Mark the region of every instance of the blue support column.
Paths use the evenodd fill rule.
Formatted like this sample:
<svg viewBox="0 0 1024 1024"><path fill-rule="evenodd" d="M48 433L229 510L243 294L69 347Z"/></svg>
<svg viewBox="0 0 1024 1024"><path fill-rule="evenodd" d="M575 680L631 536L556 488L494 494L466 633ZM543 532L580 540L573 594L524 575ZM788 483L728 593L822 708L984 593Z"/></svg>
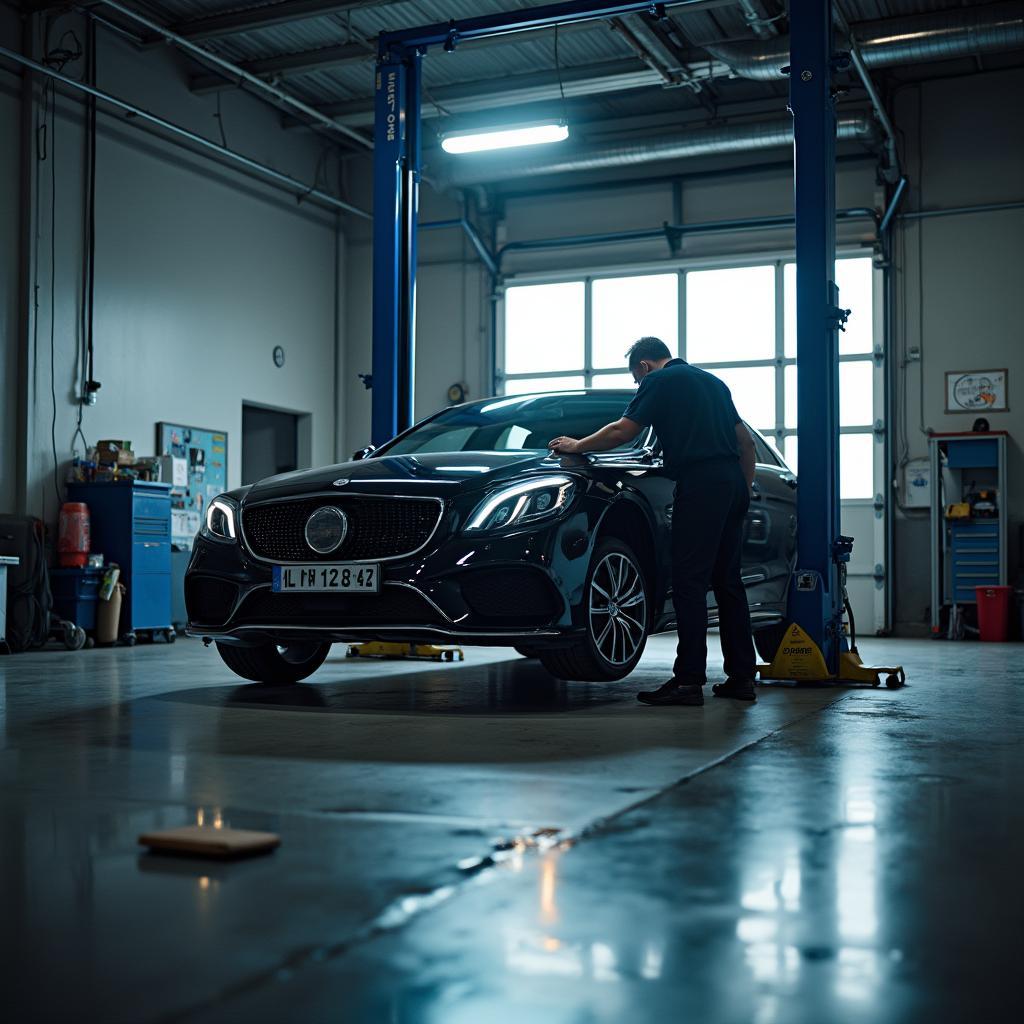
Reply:
<svg viewBox="0 0 1024 1024"><path fill-rule="evenodd" d="M835 283L835 112L831 92L833 45L831 0L792 0L790 11L791 50L790 105L794 118L794 179L795 187L799 477L797 570L790 593L790 620L799 624L820 649L830 673L836 673L841 646L842 596L834 551L840 531L837 299Z"/></svg>
<svg viewBox="0 0 1024 1024"><path fill-rule="evenodd" d="M373 341L372 364L372 442L379 446L411 425L413 416L415 332L415 287L417 252L417 222L421 156L420 123L421 54L399 48L382 48L377 67L374 169Z"/></svg>
<svg viewBox="0 0 1024 1024"><path fill-rule="evenodd" d="M374 167L372 378L371 441L377 446L398 433L399 413L399 350L401 291L403 263L403 163L406 141L406 70L401 60L382 60L377 67Z"/></svg>
<svg viewBox="0 0 1024 1024"><path fill-rule="evenodd" d="M397 415L397 431L401 431L412 425L414 413L416 288L418 209L421 167L421 120L420 116L421 56L416 53L408 55L405 66L405 102L404 107L406 130L405 150L402 169L402 205L401 209L403 244L399 309Z"/></svg>

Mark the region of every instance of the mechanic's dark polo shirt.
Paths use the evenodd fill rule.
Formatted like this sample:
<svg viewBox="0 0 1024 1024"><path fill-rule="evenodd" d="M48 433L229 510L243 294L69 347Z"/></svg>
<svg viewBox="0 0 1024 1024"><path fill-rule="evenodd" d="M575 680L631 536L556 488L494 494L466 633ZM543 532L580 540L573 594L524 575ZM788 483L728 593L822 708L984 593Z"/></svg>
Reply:
<svg viewBox="0 0 1024 1024"><path fill-rule="evenodd" d="M622 415L642 426L653 426L664 452L664 463L667 474L676 479L696 464L711 461L738 460L740 454L734 426L740 421L727 386L715 376L676 357L660 369L649 373L641 382L636 394Z"/></svg>

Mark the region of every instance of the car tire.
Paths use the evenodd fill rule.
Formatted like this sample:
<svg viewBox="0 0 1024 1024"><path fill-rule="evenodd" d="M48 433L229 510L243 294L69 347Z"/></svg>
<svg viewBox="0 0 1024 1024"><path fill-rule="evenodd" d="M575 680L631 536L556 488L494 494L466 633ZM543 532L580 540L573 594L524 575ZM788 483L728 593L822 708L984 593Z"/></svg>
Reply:
<svg viewBox="0 0 1024 1024"><path fill-rule="evenodd" d="M303 643L282 647L272 644L264 644L252 647L241 647L217 642L217 650L225 664L237 675L253 681L279 685L284 685L296 683L310 676L322 665L328 654L331 645L327 643Z"/></svg>
<svg viewBox="0 0 1024 1024"><path fill-rule="evenodd" d="M778 622L767 626L756 629L753 634L754 641L757 652L764 663L769 664L773 659L785 635L787 627L785 622Z"/></svg>
<svg viewBox="0 0 1024 1024"><path fill-rule="evenodd" d="M650 632L651 614L647 583L639 560L630 547L618 539L607 538L597 543L586 578L583 598L584 635L572 647L538 653L539 658L547 671L560 679L589 681L614 681L628 675L640 660ZM611 612L602 611L607 606L614 606Z"/></svg>
<svg viewBox="0 0 1024 1024"><path fill-rule="evenodd" d="M537 651L533 649L517 645L513 648L523 657L529 659L535 659L539 657L539 655Z"/></svg>

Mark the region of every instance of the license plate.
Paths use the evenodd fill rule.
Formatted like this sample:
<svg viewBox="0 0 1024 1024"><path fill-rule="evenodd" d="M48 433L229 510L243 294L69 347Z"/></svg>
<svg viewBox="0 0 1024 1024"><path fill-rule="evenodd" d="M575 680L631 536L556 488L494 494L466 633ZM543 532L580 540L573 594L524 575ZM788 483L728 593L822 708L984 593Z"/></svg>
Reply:
<svg viewBox="0 0 1024 1024"><path fill-rule="evenodd" d="M375 593L379 592L379 565L372 564L333 563L279 566L273 566L272 591L278 593L294 593L327 592L350 593L354 592Z"/></svg>

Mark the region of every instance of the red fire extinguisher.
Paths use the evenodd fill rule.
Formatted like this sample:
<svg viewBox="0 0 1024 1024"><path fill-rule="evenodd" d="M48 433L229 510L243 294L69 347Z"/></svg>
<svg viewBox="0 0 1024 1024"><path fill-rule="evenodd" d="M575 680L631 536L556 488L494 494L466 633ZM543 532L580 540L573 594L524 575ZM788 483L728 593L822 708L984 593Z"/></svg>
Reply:
<svg viewBox="0 0 1024 1024"><path fill-rule="evenodd" d="M58 548L59 563L61 567L81 568L87 565L90 548L90 520L88 507L85 503L75 502L67 502L62 505L59 517Z"/></svg>

